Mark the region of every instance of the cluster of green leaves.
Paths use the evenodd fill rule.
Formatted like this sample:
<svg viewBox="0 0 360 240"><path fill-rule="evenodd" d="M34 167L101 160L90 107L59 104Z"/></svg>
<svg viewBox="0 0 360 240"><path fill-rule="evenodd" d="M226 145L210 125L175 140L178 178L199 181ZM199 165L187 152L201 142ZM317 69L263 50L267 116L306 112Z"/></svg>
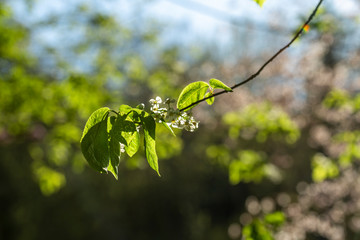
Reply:
<svg viewBox="0 0 360 240"><path fill-rule="evenodd" d="M276 181L281 178L280 176L279 169L274 165L266 161L265 155L254 151L248 150L243 150L238 153L238 158L232 160L229 165L229 180L231 184L235 185L241 182L260 182L264 177L268 177L268 178Z"/></svg>
<svg viewBox="0 0 360 240"><path fill-rule="evenodd" d="M323 101L323 105L328 108L333 109L337 109L347 107L351 108L354 112L355 112L360 110L360 94L358 94L352 97L349 93L343 90L339 89L334 89L328 93Z"/></svg>
<svg viewBox="0 0 360 240"><path fill-rule="evenodd" d="M325 180L334 178L338 176L341 168L345 168L351 166L355 160L360 159L360 151L359 147L360 139L360 131L344 131L332 136L332 144L342 145L342 149L343 149L335 159L331 159L321 154L317 154L313 157L312 162L312 177L315 182L320 182ZM347 109L354 114L360 110L360 94L353 96L350 95L349 92L339 89L334 89L327 94L322 102L322 105L329 109L334 110Z"/></svg>
<svg viewBox="0 0 360 240"><path fill-rule="evenodd" d="M300 137L300 132L296 124L290 118L287 113L267 102L258 104L254 103L247 106L239 112L231 112L224 115L223 119L224 123L230 126L229 131L229 136L234 139L238 138L241 134L247 138L251 138L255 137L258 142L265 142L269 137L276 138L285 138L286 142L290 144L295 142Z"/></svg>
<svg viewBox="0 0 360 240"><path fill-rule="evenodd" d="M242 233L245 240L274 240L273 234L274 230L278 228L285 222L286 218L283 212L273 212L275 213L270 213L266 215L261 219L257 218L255 219L249 224L244 227Z"/></svg>
<svg viewBox="0 0 360 240"><path fill-rule="evenodd" d="M336 159L332 159L322 154L317 154L313 157L312 162L312 177L315 182L320 182L325 180L334 178L338 176L341 168L346 168L352 166L353 162L360 159L360 151L359 147L360 139L360 132L356 130L354 131L343 131L332 136L332 144L342 145L342 149ZM349 92L339 89L334 89L327 94L322 102L322 105L329 109L337 111L343 109L347 109L353 114L357 113L360 109L360 94L353 96L350 95Z"/></svg>
<svg viewBox="0 0 360 240"><path fill-rule="evenodd" d="M159 175L158 162L155 146L155 138L156 124L153 117L148 113L140 109L131 107L126 105L121 105L118 112L113 111L106 107L98 109L91 115L86 124L81 139L81 148L82 152L89 164L96 170L102 173L108 171L112 173L117 180L118 176L118 167L122 150L122 146L124 146L124 151L131 157L138 151L140 144L139 128L142 127L144 134L144 141L146 157L151 168L155 170ZM111 116L110 113L115 113L115 116Z"/></svg>
<svg viewBox="0 0 360 240"><path fill-rule="evenodd" d="M92 113L85 125L81 139L81 149L84 156L90 166L101 173L110 171L118 180L118 166L120 162L121 149L124 145L124 151L131 157L138 151L140 144L140 139L139 130L141 126L144 132L144 141L146 158L151 168L155 170L159 176L158 158L155 147L156 143L155 137L156 131L156 122L153 116L149 113L139 108L133 108L127 105L121 105L118 112L111 110L107 107L101 108ZM215 79L211 79L208 83L201 81L192 83L186 86L182 91L177 102L178 109L186 108L188 110L195 106L190 105L204 99L204 97L213 95L214 89L222 89L231 92L231 88L227 86L219 80ZM173 130L162 117L161 122L175 137ZM207 99L208 104L214 103L214 97ZM116 116L109 116L112 112Z"/></svg>
<svg viewBox="0 0 360 240"><path fill-rule="evenodd" d="M214 97L212 97L215 89L222 89L228 92L232 92L232 89L218 79L211 79L210 78L209 83L203 81L199 81L191 83L184 88L180 94L179 99L178 97L177 107L178 109L182 109L189 110L197 105L198 104L193 104L201 100L207 97L206 102L210 105L214 104Z"/></svg>
<svg viewBox="0 0 360 240"><path fill-rule="evenodd" d="M223 122L229 126L229 136L234 145L236 149L230 149L230 146L226 146L212 145L208 147L206 152L208 157L216 163L228 169L229 177L229 182L234 185L240 182L259 182L266 178L274 182L278 182L282 180L282 174L280 169L274 164L268 161L267 150L260 151L249 149L248 145L253 146L255 141L267 144L263 146L268 146L266 140L280 140L285 139L286 144L293 144L300 136L300 130L296 124L287 113L267 102L259 103L250 104L240 111L236 111L227 113L223 116ZM237 150L237 145L238 140L242 141L242 150Z"/></svg>
<svg viewBox="0 0 360 240"><path fill-rule="evenodd" d="M88 114L87 107L98 100L105 98L96 94L102 87L89 84L70 86L73 78L65 79L61 82L56 82L52 76L46 76L33 56L26 50L31 31L23 26L13 18L10 8L1 2L0 7L0 85L1 92L0 97L0 110L1 114L0 123L0 134L4 136L2 144L6 143L10 146L16 146L16 142L25 142L21 147L24 152L24 158L29 153L31 160L31 166L30 170L44 195L50 195L58 190L66 184L65 176L59 168L70 162L75 165L80 162L80 166L83 161L68 161L76 158L72 152L72 143L77 143L81 130L77 128L77 114ZM90 88L94 95L90 97L87 93ZM76 94L71 94L68 89L76 90ZM76 111L76 106L81 106L80 111ZM3 151L1 155L7 155ZM24 167L24 171L29 170Z"/></svg>
<svg viewBox="0 0 360 240"><path fill-rule="evenodd" d="M344 131L344 132L337 134L333 137L334 142L345 145L344 146L343 151L340 153L339 158L339 163L341 167L347 167L352 164L353 160L359 160L360 158L360 150L359 146L360 142L360 131Z"/></svg>
<svg viewBox="0 0 360 240"><path fill-rule="evenodd" d="M48 196L52 194L66 184L66 180L65 176L61 173L38 162L34 164L33 165L33 171L36 178L38 179L41 192L45 195Z"/></svg>
<svg viewBox="0 0 360 240"><path fill-rule="evenodd" d="M320 182L326 180L324 179L329 179L337 177L339 174L339 169L336 163L331 159L327 157L322 154L318 153L312 159L312 177L315 182Z"/></svg>
<svg viewBox="0 0 360 240"><path fill-rule="evenodd" d="M218 164L228 169L229 178L229 182L233 185L243 182L247 183L249 182L253 182L257 183L261 181L265 178L269 179L277 183L282 178L280 170L277 166L269 162L268 161L265 153L251 150L242 150L237 152L237 156L233 157L230 153L230 149L220 145L212 145L207 148L206 153L209 158L215 160L217 164Z"/></svg>
<svg viewBox="0 0 360 240"><path fill-rule="evenodd" d="M115 48L129 49L118 44L134 44L131 40L134 33L118 24L113 17L89 11L84 8L80 13L59 17L54 15L49 22L45 21L25 28L22 24L16 21L12 15L11 10L5 3L0 3L0 90L0 110L1 114L0 123L0 136L6 136L0 140L15 146L14 139L18 142L25 142L22 148L26 149L24 156L28 153L31 165L30 171L44 195L52 195L66 185L65 170L69 168L76 173L80 173L86 165L79 148L79 139L82 132L83 123L96 108L126 98L130 91L119 94L117 90L119 85L126 85L128 89L133 89L135 85L144 79L150 77L148 71L155 72L150 85L161 82L162 89L174 92L173 79L177 76L168 65L176 63L176 54L170 59L149 70L145 68L144 62L136 52L118 54ZM54 48L48 48L38 56L32 56L30 51L26 48L31 41L31 32L44 27L56 27L58 21L65 26L70 17L71 30L84 27L83 31L77 31L85 34L81 40L69 43L70 48L58 50ZM160 148L162 156L170 157L179 152L181 148L182 139L170 139ZM78 61L84 66L91 65L91 74L81 71L73 63ZM126 166L140 166L139 158L134 157ZM174 75L164 77L160 80L154 81L157 72ZM46 58L46 64L57 67L43 67L41 58ZM76 52L76 58L69 60L61 54L70 56ZM160 138L169 138L169 134L160 134ZM101 139L96 139L98 143L103 143ZM146 95L141 91L138 95ZM55 68L57 72L50 72ZM144 44L150 42L146 40Z"/></svg>
<svg viewBox="0 0 360 240"><path fill-rule="evenodd" d="M233 186L241 182L246 182L244 183L253 182L257 183L266 178L276 182L280 181L282 177L280 170L277 166L269 162L264 152L260 152L251 150L245 150L237 151L237 156L233 157L230 153L232 152L227 147L219 145L210 145L206 150L206 154L209 158L213 160L218 164L228 169L229 177L229 181Z"/></svg>

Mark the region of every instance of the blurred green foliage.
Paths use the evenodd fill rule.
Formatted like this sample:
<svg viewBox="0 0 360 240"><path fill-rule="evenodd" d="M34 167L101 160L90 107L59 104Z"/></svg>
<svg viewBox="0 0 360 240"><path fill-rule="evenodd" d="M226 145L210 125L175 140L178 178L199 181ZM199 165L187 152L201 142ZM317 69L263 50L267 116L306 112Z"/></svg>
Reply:
<svg viewBox="0 0 360 240"><path fill-rule="evenodd" d="M259 182L265 177L276 180L278 181L281 177L279 170L276 166L270 163L267 163L263 154L254 151L248 150L243 150L238 153L238 158L231 161L229 165L229 179L231 184L237 184L240 182Z"/></svg>
<svg viewBox="0 0 360 240"><path fill-rule="evenodd" d="M271 225L272 226L276 227L280 227L286 220L285 214L283 212L277 211L279 212L270 213L264 216L264 222Z"/></svg>
<svg viewBox="0 0 360 240"><path fill-rule="evenodd" d="M334 109L349 107L352 111L356 112L360 110L360 94L356 94L356 95L352 97L349 93L343 90L339 89L334 89L327 94L323 102L324 106L328 108L336 108Z"/></svg>
<svg viewBox="0 0 360 240"><path fill-rule="evenodd" d="M42 68L43 67L27 49L30 32L12 18L11 9L1 4L0 26L1 30L0 36L1 72L0 78L1 100L0 111L2 116L0 120L0 132L5 138L4 142L9 145L19 141L26 143L24 151L28 151L34 163L32 169L34 176L44 194L48 195L56 192L66 184L64 170L68 167L72 168L77 172L81 171L83 162L79 160L79 139L83 127L84 121L94 109L112 102L118 95L113 86L119 84L126 85L133 84L138 81L142 82L148 74L143 61L136 55L125 55L120 62L126 62L123 75L115 60L109 60L120 57L112 53L111 47L118 44L119 36L123 39L131 39L131 31L121 27L111 16L96 14L92 15L84 8L84 16L88 15L88 22L85 40L75 45L74 49L81 49L79 58L95 46L98 50L96 57L92 59L96 65L92 74L78 72L59 58L58 66L68 71L65 78L59 79ZM166 148L167 157L177 153L181 147L181 140L167 137L169 144ZM152 85L161 80L162 86L169 86L164 83L173 83L168 79L152 79ZM165 156L165 149L160 149L162 156ZM162 134L162 138L166 138L167 134ZM120 35L112 34L116 32L121 33ZM52 186L51 179L55 180ZM124 74L128 77L124 80Z"/></svg>
<svg viewBox="0 0 360 240"><path fill-rule="evenodd" d="M335 17L330 14L329 13L325 7L320 7L317 13L316 12L316 17L310 24L310 29L312 29L312 28L322 33L334 33L340 29L339 23L337 22Z"/></svg>
<svg viewBox="0 0 360 240"><path fill-rule="evenodd" d="M350 99L348 93L342 90L338 89L337 89L328 93L323 102L324 106L328 107L329 108L336 108L341 107L348 103Z"/></svg>
<svg viewBox="0 0 360 240"><path fill-rule="evenodd" d="M238 138L240 135L245 138L251 138L255 137L258 142L265 142L268 137L280 140L281 139L285 139L288 144L294 143L299 138L300 134L298 127L296 125L285 112L268 102L258 104L254 103L247 106L239 112L230 112L224 115L223 119L224 123L230 126L229 131L229 136L234 139Z"/></svg>
<svg viewBox="0 0 360 240"><path fill-rule="evenodd" d="M286 219L286 218L283 212L275 212L267 214L262 218L260 219L258 218L253 220L250 224L246 225L243 229L243 233L244 239L249 240L272 240L274 239L273 234L274 230L278 229L279 227L285 223Z"/></svg>
<svg viewBox="0 0 360 240"><path fill-rule="evenodd" d="M342 169L352 167L355 163L355 161L360 159L360 150L359 146L360 140L360 132L357 130L349 131L345 129L339 133L333 134L332 139L333 144L339 145L341 149L336 157L336 161L329 158L322 154L316 154L312 160L312 177L315 182L319 182L337 177ZM322 103L323 106L328 109L338 111L345 110L351 116L355 116L359 109L359 103L360 95L356 94L353 96L347 91L340 89L333 89L327 93Z"/></svg>
<svg viewBox="0 0 360 240"><path fill-rule="evenodd" d="M334 141L345 145L342 152L340 154L339 158L339 162L340 166L345 167L347 167L352 164L354 160L356 160L360 159L360 150L359 146L360 140L360 132L358 131L345 131L334 136Z"/></svg>
<svg viewBox="0 0 360 240"><path fill-rule="evenodd" d="M271 233L266 227L263 222L257 219L250 224L244 227L242 234L246 240L272 240L275 238L273 238Z"/></svg>
<svg viewBox="0 0 360 240"><path fill-rule="evenodd" d="M320 182L326 180L324 179L329 179L337 177L339 174L339 170L336 164L330 159L320 154L318 154L313 157L312 162L312 177L315 182Z"/></svg>

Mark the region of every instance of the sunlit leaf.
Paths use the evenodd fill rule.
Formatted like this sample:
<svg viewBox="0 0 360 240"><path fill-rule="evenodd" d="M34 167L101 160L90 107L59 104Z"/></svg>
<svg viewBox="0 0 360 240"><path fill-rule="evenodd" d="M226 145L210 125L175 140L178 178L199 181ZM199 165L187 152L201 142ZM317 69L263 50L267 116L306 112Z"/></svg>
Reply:
<svg viewBox="0 0 360 240"><path fill-rule="evenodd" d="M163 120L162 123L164 127L165 125L165 129L166 128L171 132L174 137L176 137L176 136L172 128L170 127L172 126L168 126L170 125Z"/></svg>
<svg viewBox="0 0 360 240"><path fill-rule="evenodd" d="M92 113L88 120L87 121L84 128L82 136L80 140L81 142L83 138L87 133L91 127L92 127L103 120L104 120L105 113L106 114L111 110L107 107L102 107L104 108L101 108Z"/></svg>
<svg viewBox="0 0 360 240"><path fill-rule="evenodd" d="M125 116L123 117L118 117L115 122L113 128L114 135L117 139L118 142L120 142L125 145L125 149L128 155L131 157L138 151L139 147L140 137L138 132L136 128L136 124Z"/></svg>
<svg viewBox="0 0 360 240"><path fill-rule="evenodd" d="M128 140L128 144L129 145L125 146L126 153L131 157L138 151L140 144L140 136L138 132L136 131L129 136Z"/></svg>
<svg viewBox="0 0 360 240"><path fill-rule="evenodd" d="M267 0L252 0L255 1L261 8L262 6L265 2Z"/></svg>
<svg viewBox="0 0 360 240"><path fill-rule="evenodd" d="M117 140L113 130L113 125L115 122L117 117L113 116L109 118L108 125L108 130L110 139L109 140L109 147L110 163L107 169L108 171L112 173L115 178L118 179L118 166L120 162L120 158L121 154L120 149L120 142L118 141Z"/></svg>
<svg viewBox="0 0 360 240"><path fill-rule="evenodd" d="M93 136L94 144L94 153L95 159L99 162L100 162L104 169L106 169L109 163L109 155L108 142L107 123L107 119L104 120L99 123L98 129L95 124L94 128L97 130Z"/></svg>
<svg viewBox="0 0 360 240"><path fill-rule="evenodd" d="M109 162L108 134L107 129L107 119L109 108L101 108L92 113L85 126L83 134L81 138L81 150L85 158L91 166L95 169L100 172L106 172Z"/></svg>
<svg viewBox="0 0 360 240"><path fill-rule="evenodd" d="M121 154L120 149L120 143L113 138L111 138L109 142L109 147L110 163L107 169L107 170L111 172L116 179L118 179L118 166L120 162L120 158Z"/></svg>
<svg viewBox="0 0 360 240"><path fill-rule="evenodd" d="M158 165L158 158L156 153L155 140L156 123L152 116L148 115L150 114L145 114L145 115L141 117L144 129L144 140L146 157L149 164L151 168L155 170L158 174L160 176Z"/></svg>
<svg viewBox="0 0 360 240"><path fill-rule="evenodd" d="M209 83L212 88L215 89L224 89L225 91L232 92L232 89L222 82L220 80L216 79L210 79Z"/></svg>
<svg viewBox="0 0 360 240"><path fill-rule="evenodd" d="M83 135L81 139L81 150L85 158L91 166L95 169L100 172L106 172L109 162L108 134L107 127L107 120L109 109L107 108L102 108L97 110L91 115L86 124L84 130Z"/></svg>
<svg viewBox="0 0 360 240"><path fill-rule="evenodd" d="M129 106L124 104L125 105L121 105L119 108L119 111L121 115L122 115L129 113L132 109L133 111L133 108Z"/></svg>
<svg viewBox="0 0 360 240"><path fill-rule="evenodd" d="M214 97L210 97L212 98L206 99L206 102L209 104L207 105L212 105L214 102ZM213 94L209 92L205 94L205 98L210 96Z"/></svg>
<svg viewBox="0 0 360 240"><path fill-rule="evenodd" d="M203 99L206 92L209 88L209 84L205 82L201 81L200 81L189 84L185 87L180 94L179 99L178 97L177 107L178 109L182 109L194 103L199 100ZM185 109L189 110L195 106L195 105Z"/></svg>

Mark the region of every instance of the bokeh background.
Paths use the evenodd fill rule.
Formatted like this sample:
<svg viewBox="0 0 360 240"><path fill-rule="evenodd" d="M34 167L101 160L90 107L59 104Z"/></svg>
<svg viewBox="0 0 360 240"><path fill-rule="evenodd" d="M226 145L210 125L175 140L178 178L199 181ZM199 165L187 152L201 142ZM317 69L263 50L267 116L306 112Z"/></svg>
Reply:
<svg viewBox="0 0 360 240"><path fill-rule="evenodd" d="M205 1L195 0L180 1L176 0L129 1L121 0L86 1L2 0L0 7L0 239L32 240L53 239L215 239L360 239L360 177L359 173L360 143L360 4L359 0L325 1L307 32L269 66L253 81L231 93L219 96L213 105L200 104L192 111L201 126L193 133L176 131L176 138L159 126L157 130L157 148L161 178L148 167L143 150L131 158L123 156L119 168L119 181L109 174L99 174L88 166L80 151L79 140L86 121L92 112L104 105L116 110L121 103L135 106L142 102L149 108L148 100L157 96L175 98L188 83L217 78L231 86L251 75L271 56L289 41L316 5L318 1L267 0L262 8L250 0Z"/></svg>

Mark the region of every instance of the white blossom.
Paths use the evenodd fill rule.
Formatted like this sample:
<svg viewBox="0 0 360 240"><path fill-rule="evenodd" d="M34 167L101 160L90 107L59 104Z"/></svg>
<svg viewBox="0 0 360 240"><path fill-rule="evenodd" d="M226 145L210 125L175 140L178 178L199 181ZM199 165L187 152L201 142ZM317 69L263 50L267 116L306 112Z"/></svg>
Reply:
<svg viewBox="0 0 360 240"><path fill-rule="evenodd" d="M167 98L163 103L161 98L159 96L154 99L150 99L149 103L151 104L150 109L154 118L156 122L161 123L165 121L169 126L180 129L184 129L191 132L195 131L198 127L199 122L195 120L191 114L186 112L181 112L177 109L172 108L170 104L175 102L175 100ZM160 107L160 104L165 105L165 107Z"/></svg>
<svg viewBox="0 0 360 240"><path fill-rule="evenodd" d="M125 152L125 145L121 143L120 144L120 152L123 153Z"/></svg>
<svg viewBox="0 0 360 240"><path fill-rule="evenodd" d="M158 105L162 103L162 99L158 96L154 99L150 99L150 101L149 101L151 105Z"/></svg>

